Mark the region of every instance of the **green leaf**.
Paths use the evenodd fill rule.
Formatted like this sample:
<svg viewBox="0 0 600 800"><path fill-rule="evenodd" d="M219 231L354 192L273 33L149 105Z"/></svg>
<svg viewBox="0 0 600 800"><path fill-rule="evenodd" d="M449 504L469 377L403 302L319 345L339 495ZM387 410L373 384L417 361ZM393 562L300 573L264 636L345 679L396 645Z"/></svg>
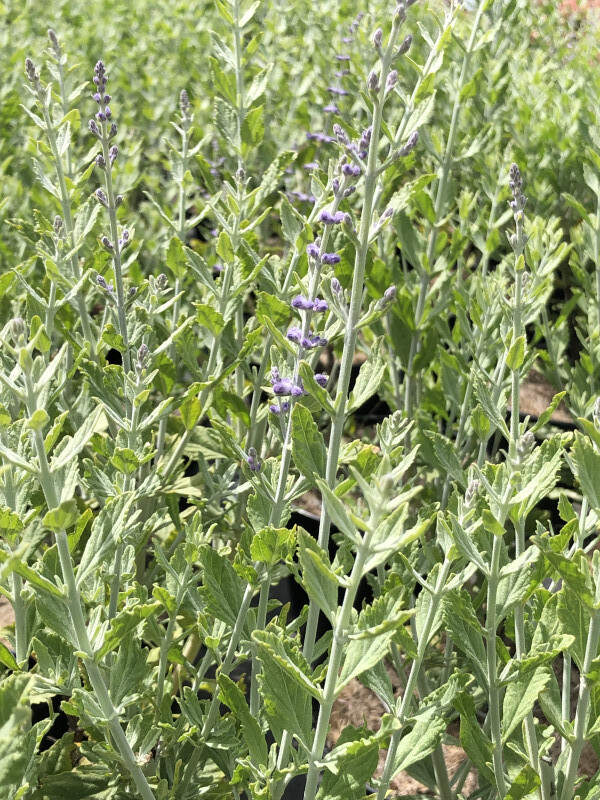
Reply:
<svg viewBox="0 0 600 800"><path fill-rule="evenodd" d="M280 528L268 527L260 530L254 535L250 547L250 554L253 561L258 561L266 564L272 566L283 560L290 558L293 553L295 541L294 532L286 528Z"/></svg>
<svg viewBox="0 0 600 800"><path fill-rule="evenodd" d="M264 323L267 318L271 320L276 326L283 327L287 325L291 317L291 310L290 306L275 295L262 291L257 294L256 316L259 321Z"/></svg>
<svg viewBox="0 0 600 800"><path fill-rule="evenodd" d="M46 427L50 420L50 417L44 409L37 409L32 416L28 419L26 423L26 427L32 430L37 431L37 430L42 431Z"/></svg>
<svg viewBox="0 0 600 800"><path fill-rule="evenodd" d="M328 619L333 623L335 613L338 607L338 589L340 584L331 567L327 554L308 533L299 528L298 535L298 557L302 571L302 583L310 599L315 602Z"/></svg>
<svg viewBox="0 0 600 800"><path fill-rule="evenodd" d="M590 612L579 596L579 591L564 585L558 595L557 613L564 633L574 636L574 640L568 650L580 670L582 671L591 617Z"/></svg>
<svg viewBox="0 0 600 800"><path fill-rule="evenodd" d="M76 522L79 516L76 499L73 499L63 502L56 508L49 510L43 518L42 523L45 527L49 528L54 531L58 531L65 530L73 526Z"/></svg>
<svg viewBox="0 0 600 800"><path fill-rule="evenodd" d="M491 394L480 377L477 374L474 379L474 390L479 403L489 421L495 428L500 430L509 439L509 432L503 414L494 402Z"/></svg>
<svg viewBox="0 0 600 800"><path fill-rule="evenodd" d="M95 431L103 411L103 407L100 405L90 414L85 419L82 425L77 430L73 436L64 437L58 445L51 463L51 470L55 472L67 466L83 449L87 444Z"/></svg>
<svg viewBox="0 0 600 800"><path fill-rule="evenodd" d="M508 685L505 692L503 704L502 727L503 742L507 741L514 730L522 722L532 709L540 694L548 684L550 677L547 667L541 667L535 670L519 675L512 681Z"/></svg>
<svg viewBox="0 0 600 800"><path fill-rule="evenodd" d="M361 538L355 526L351 521L347 513L343 502L329 487L322 479L317 480L317 486L321 492L324 504L331 519L335 526L352 542L356 545L360 545Z"/></svg>
<svg viewBox="0 0 600 800"><path fill-rule="evenodd" d="M215 337L219 336L225 326L225 321L222 314L211 306L204 303L193 303L196 310L196 320L201 327L205 328Z"/></svg>
<svg viewBox="0 0 600 800"><path fill-rule="evenodd" d="M110 621L110 626L104 637L104 640L96 655L98 659L104 658L108 653L117 648L124 638L132 636L140 624L150 617L156 614L162 607L161 603L157 601L150 603L138 603L122 610Z"/></svg>
<svg viewBox="0 0 600 800"><path fill-rule="evenodd" d="M126 448L116 447L113 456L111 457L110 462L115 468L118 471L126 475L130 475L136 472L140 465L140 462L133 450Z"/></svg>
<svg viewBox="0 0 600 800"><path fill-rule="evenodd" d="M526 339L524 335L516 339L512 344L506 358L506 363L509 369L514 370L518 370L523 364L525 355Z"/></svg>
<svg viewBox="0 0 600 800"><path fill-rule="evenodd" d="M187 273L187 259L183 245L178 235L171 238L167 251L166 263L176 279L183 279Z"/></svg>
<svg viewBox="0 0 600 800"><path fill-rule="evenodd" d="M265 711L275 738L280 741L285 729L297 736L307 748L312 740L312 697L322 700L321 694L309 676L310 668L296 646L283 637L266 630L257 630L252 634L257 647L257 655L262 667L259 683L260 691L263 698Z"/></svg>
<svg viewBox="0 0 600 800"><path fill-rule="evenodd" d="M251 147L255 147L261 143L264 137L264 110L262 104L252 109L245 115L242 126L242 143Z"/></svg>
<svg viewBox="0 0 600 800"><path fill-rule="evenodd" d="M327 454L323 437L319 431L310 411L303 405L295 403L292 413L292 452L295 465L306 478L315 486L318 478L325 475L326 461Z"/></svg>
<svg viewBox="0 0 600 800"><path fill-rule="evenodd" d="M28 695L31 684L29 675L23 674L16 674L4 678L0 686L0 788L4 797L9 798L14 797L14 793L21 785L32 754L25 745L25 738L31 727L31 709Z"/></svg>
<svg viewBox="0 0 600 800"><path fill-rule="evenodd" d="M334 748L322 762L323 770L323 776L316 800L362 800L365 792L365 785L371 778L377 766L379 751L378 739L365 728L359 729L349 726L341 732Z"/></svg>
<svg viewBox="0 0 600 800"><path fill-rule="evenodd" d="M198 387L194 384L189 388L183 401L180 407L180 414L187 432L191 431L196 425L202 412L202 405L198 396Z"/></svg>
<svg viewBox="0 0 600 800"><path fill-rule="evenodd" d="M298 215L285 196L283 196L281 201L280 210L280 215L283 235L286 240L293 246L304 227L304 222Z"/></svg>
<svg viewBox="0 0 600 800"><path fill-rule="evenodd" d="M436 459L444 472L462 487L466 487L466 483L465 475L454 447L452 443L445 437L438 433L433 431L425 431L426 435L432 442Z"/></svg>
<svg viewBox="0 0 600 800"><path fill-rule="evenodd" d="M540 784L540 777L534 771L531 766L527 764L522 768L518 774L512 781L507 794L505 800L521 800L532 795L535 790Z"/></svg>
<svg viewBox="0 0 600 800"><path fill-rule="evenodd" d="M493 773L488 765L493 761L492 756L493 750L491 741L478 722L472 697L462 694L455 699L455 705L460 714L460 741L463 748L473 763L477 767L479 774L494 786L496 785Z"/></svg>
<svg viewBox="0 0 600 800"><path fill-rule="evenodd" d="M395 756L393 770L393 775L423 760L436 748L447 726L447 723L436 708L432 708L417 716L416 721L411 731L402 737Z"/></svg>
<svg viewBox="0 0 600 800"><path fill-rule="evenodd" d="M372 346L370 354L360 368L354 387L349 397L347 411L349 414L359 408L371 397L377 392L383 380L387 366L387 352L384 337L379 337Z"/></svg>
<svg viewBox="0 0 600 800"><path fill-rule="evenodd" d="M243 591L241 580L235 571L230 561L216 552L212 547L202 546L199 553L199 561L203 569L203 585L200 591L205 601L207 608L207 612L234 627L242 602Z"/></svg>
<svg viewBox="0 0 600 800"><path fill-rule="evenodd" d="M265 738L259 724L251 714L244 695L233 681L227 675L220 673L218 680L222 702L232 710L239 725L251 759L255 766L268 764L268 752Z"/></svg>
<svg viewBox="0 0 600 800"><path fill-rule="evenodd" d="M575 474L587 499L595 510L600 510L600 453L593 446L589 440L576 431L574 443L570 452L570 460Z"/></svg>
<svg viewBox="0 0 600 800"><path fill-rule="evenodd" d="M486 651L480 624L468 593L461 590L454 589L446 592L442 600L442 615L445 626L456 647L466 655L481 686L485 687L487 683L487 664Z"/></svg>

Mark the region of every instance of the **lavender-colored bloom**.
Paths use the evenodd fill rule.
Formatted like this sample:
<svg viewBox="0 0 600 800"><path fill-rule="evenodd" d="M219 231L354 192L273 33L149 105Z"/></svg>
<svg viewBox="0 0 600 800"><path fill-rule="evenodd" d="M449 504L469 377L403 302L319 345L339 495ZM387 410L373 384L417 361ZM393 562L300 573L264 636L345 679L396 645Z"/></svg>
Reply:
<svg viewBox="0 0 600 800"><path fill-rule="evenodd" d="M392 70L388 75L386 82L386 88L389 92L395 86L398 80L398 74L397 70Z"/></svg>
<svg viewBox="0 0 600 800"><path fill-rule="evenodd" d="M212 270L217 274L218 274L222 273L224 269L224 265L218 262L213 265Z"/></svg>
<svg viewBox="0 0 600 800"><path fill-rule="evenodd" d="M339 114L339 109L335 104L331 103L326 105L323 109L324 113L328 113Z"/></svg>
<svg viewBox="0 0 600 800"><path fill-rule="evenodd" d="M350 185L345 189L343 193L343 197L346 198L348 197L356 191L356 186L354 185Z"/></svg>
<svg viewBox="0 0 600 800"><path fill-rule="evenodd" d="M273 366L271 370L271 383L273 384L278 381L280 380L280 373L277 367Z"/></svg>
<svg viewBox="0 0 600 800"><path fill-rule="evenodd" d="M333 179L332 184L332 188L335 195L337 196L339 192L340 188L340 183L338 178L337 177Z"/></svg>
<svg viewBox="0 0 600 800"><path fill-rule="evenodd" d="M309 300L309 299L302 295L297 295L292 299L291 304L292 308L303 310L308 310L312 309L313 305L313 301Z"/></svg>
<svg viewBox="0 0 600 800"><path fill-rule="evenodd" d="M94 101L99 104L101 103L102 97L100 93L99 92L95 92L92 97L93 97Z"/></svg>
<svg viewBox="0 0 600 800"><path fill-rule="evenodd" d="M367 82L367 87L370 92L375 92L379 91L379 77L375 71L371 71L368 77Z"/></svg>
<svg viewBox="0 0 600 800"><path fill-rule="evenodd" d="M273 391L275 395L280 396L289 396L291 393L293 384L290 378L281 378L273 383Z"/></svg>
<svg viewBox="0 0 600 800"><path fill-rule="evenodd" d="M340 255L336 253L324 253L321 258L322 263L328 265L333 265L339 263L341 259Z"/></svg>
<svg viewBox="0 0 600 800"><path fill-rule="evenodd" d="M335 56L336 60L343 62L350 61L350 56L346 54L338 54Z"/></svg>
<svg viewBox="0 0 600 800"><path fill-rule="evenodd" d="M361 168L357 164L347 163L342 166L342 173L347 176L358 177L361 173Z"/></svg>
<svg viewBox="0 0 600 800"><path fill-rule="evenodd" d="M105 115L103 111L100 111L96 113L96 119L101 122L104 122L106 119Z"/></svg>
<svg viewBox="0 0 600 800"><path fill-rule="evenodd" d="M261 468L261 463L258 457L257 451L254 447L250 447L248 451L248 455L246 457L246 462L250 470L254 472L259 472Z"/></svg>
<svg viewBox="0 0 600 800"><path fill-rule="evenodd" d="M109 151L109 158L111 166L113 165L118 155L118 148L116 145L112 145Z"/></svg>
<svg viewBox="0 0 600 800"><path fill-rule="evenodd" d="M113 245L106 235L105 235L101 237L101 243L106 250L110 252L114 251L114 247Z"/></svg>
<svg viewBox="0 0 600 800"><path fill-rule="evenodd" d="M350 70L346 69L342 69L334 72L334 76L339 78L343 78L344 77L350 73Z"/></svg>
<svg viewBox="0 0 600 800"><path fill-rule="evenodd" d="M392 285L385 290L383 297L388 302L392 302L396 298L397 292L396 286Z"/></svg>
<svg viewBox="0 0 600 800"><path fill-rule="evenodd" d="M292 191L288 193L288 197L293 199L295 198L301 202L305 202L315 204L315 196L301 192L296 191Z"/></svg>
<svg viewBox="0 0 600 800"><path fill-rule="evenodd" d="M308 256L318 261L320 253L320 250L318 245L314 243L308 243L306 250ZM294 300L291 304L293 305Z"/></svg>
<svg viewBox="0 0 600 800"><path fill-rule="evenodd" d="M39 74L37 71L31 58L27 57L25 60L25 69L26 75L28 79L31 83L37 83L39 80Z"/></svg>
<svg viewBox="0 0 600 800"><path fill-rule="evenodd" d="M186 89L182 89L180 95L180 110L183 116L188 118L190 110L190 104L189 97L188 93Z"/></svg>
<svg viewBox="0 0 600 800"><path fill-rule="evenodd" d="M372 131L372 126L368 126L363 132L359 144L359 148L363 149L368 148L371 139Z"/></svg>
<svg viewBox="0 0 600 800"><path fill-rule="evenodd" d="M95 193L96 198L103 206L108 207L108 203L107 198L104 192L101 188L98 188Z"/></svg>
<svg viewBox="0 0 600 800"><path fill-rule="evenodd" d="M102 154L98 154L95 159L95 163L97 167L102 168L106 167L106 163L104 158Z"/></svg>
<svg viewBox="0 0 600 800"><path fill-rule="evenodd" d="M96 136L100 136L100 132L96 123L94 119L90 119L88 123L88 127L91 133Z"/></svg>
<svg viewBox="0 0 600 800"><path fill-rule="evenodd" d="M313 301L313 311L319 313L324 312L328 310L328 304L326 300L318 297Z"/></svg>
<svg viewBox="0 0 600 800"><path fill-rule="evenodd" d="M334 123L333 127L333 131L335 135L337 140L340 144L345 145L349 144L349 139L346 133L342 127L339 123Z"/></svg>
<svg viewBox="0 0 600 800"><path fill-rule="evenodd" d="M374 33L372 39L373 44L378 50L381 46L383 37L383 32L381 28L378 28Z"/></svg>
<svg viewBox="0 0 600 800"><path fill-rule="evenodd" d="M322 373L315 373L314 378L317 384L324 388L326 387L328 381L328 377L326 374Z"/></svg>
<svg viewBox="0 0 600 800"><path fill-rule="evenodd" d="M308 171L312 171L320 168L320 165L316 162L309 162L305 164L304 163L303 168Z"/></svg>
<svg viewBox="0 0 600 800"><path fill-rule="evenodd" d="M294 384L291 389L291 396L296 397L302 396L305 392L302 386Z"/></svg>
<svg viewBox="0 0 600 800"><path fill-rule="evenodd" d="M98 274L96 278L96 282L102 289L107 290L108 290L108 286L107 282L103 276L99 274Z"/></svg>
<svg viewBox="0 0 600 800"><path fill-rule="evenodd" d="M345 218L347 215L340 211L336 211L333 215L329 210L323 210L319 217L320 221L326 224L339 224L345 221Z"/></svg>
<svg viewBox="0 0 600 800"><path fill-rule="evenodd" d="M349 92L346 90L339 87L329 86L331 87L328 87L327 91L331 94L339 96L348 96Z"/></svg>
<svg viewBox="0 0 600 800"><path fill-rule="evenodd" d="M269 405L269 409L273 414L287 413L290 409L290 405L289 401L284 401L279 404L273 404Z"/></svg>
<svg viewBox="0 0 600 800"><path fill-rule="evenodd" d="M300 328L296 326L293 326L287 331L286 338L291 341L298 343L302 342L302 332Z"/></svg>
<svg viewBox="0 0 600 800"><path fill-rule="evenodd" d="M109 139L111 139L115 137L117 133L117 127L116 123L113 122L110 127L109 132Z"/></svg>
<svg viewBox="0 0 600 800"><path fill-rule="evenodd" d="M335 276L331 281L331 289L334 294L339 295L342 293L342 287L339 281Z"/></svg>
<svg viewBox="0 0 600 800"><path fill-rule="evenodd" d="M349 44L353 42L354 41L352 37L342 37L342 43L347 44ZM337 55L336 58L339 58Z"/></svg>
<svg viewBox="0 0 600 800"><path fill-rule="evenodd" d="M157 287L160 291L164 291L167 287L168 283L168 276L164 273L160 273L157 277L155 282Z"/></svg>
<svg viewBox="0 0 600 800"><path fill-rule="evenodd" d="M417 144L419 135L418 130L415 130L409 137L406 143L399 151L399 156L404 157L408 155L414 148Z"/></svg>

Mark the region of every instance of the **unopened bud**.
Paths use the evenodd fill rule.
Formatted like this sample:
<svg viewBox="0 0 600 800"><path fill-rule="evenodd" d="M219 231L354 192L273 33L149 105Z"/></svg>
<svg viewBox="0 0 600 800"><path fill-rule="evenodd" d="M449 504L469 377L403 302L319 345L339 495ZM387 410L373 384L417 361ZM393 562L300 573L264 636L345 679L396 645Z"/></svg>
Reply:
<svg viewBox="0 0 600 800"><path fill-rule="evenodd" d="M480 489L480 480L475 479L470 481L465 492L465 504L467 508L473 507L475 503L477 495Z"/></svg>
<svg viewBox="0 0 600 800"><path fill-rule="evenodd" d="M381 47L383 36L383 32L381 28L378 28L374 33L372 39L373 45L378 49L382 48Z"/></svg>

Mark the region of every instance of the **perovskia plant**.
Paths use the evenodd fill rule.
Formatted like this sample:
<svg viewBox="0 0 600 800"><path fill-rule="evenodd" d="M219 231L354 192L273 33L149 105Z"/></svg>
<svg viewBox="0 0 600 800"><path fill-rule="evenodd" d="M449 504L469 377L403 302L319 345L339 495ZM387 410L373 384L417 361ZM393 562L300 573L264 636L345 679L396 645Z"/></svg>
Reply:
<svg viewBox="0 0 600 800"><path fill-rule="evenodd" d="M600 671L600 561L596 552L600 509L600 409L596 374L600 331L598 135L588 109L600 96L586 29L568 39L555 8L483 1L472 8L405 2L361 8L297 0L284 15L272 4L239 0L165 10L158 28L145 1L139 12L111 0L90 9L77 38L63 8L53 21L43 55L33 20L14 13L14 31L34 57L5 40L0 134L4 191L0 289L0 590L14 614L0 641L0 786L4 797L39 800L67 797L240 800L380 800L403 792L403 775L417 779L432 799L591 800L600 796ZM335 740L331 723L340 699L361 684L382 706L377 726L360 709ZM533 415L523 393L535 369L551 384L553 399ZM544 108L582 109L559 130ZM10 59L26 64L24 90ZM125 11L139 22L139 36L123 23ZM458 768L447 760L449 744L461 754Z"/></svg>

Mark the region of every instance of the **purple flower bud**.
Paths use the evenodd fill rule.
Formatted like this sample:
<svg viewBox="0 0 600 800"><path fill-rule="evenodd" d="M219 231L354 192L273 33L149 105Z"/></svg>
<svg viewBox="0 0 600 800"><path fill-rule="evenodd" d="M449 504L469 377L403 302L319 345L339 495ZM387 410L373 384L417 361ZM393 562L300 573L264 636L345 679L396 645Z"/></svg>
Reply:
<svg viewBox="0 0 600 800"><path fill-rule="evenodd" d="M107 198L104 192L101 188L98 188L95 193L96 198L104 207L108 207L108 203Z"/></svg>
<svg viewBox="0 0 600 800"><path fill-rule="evenodd" d="M328 87L327 91L331 94L339 96L348 96L349 92L339 87L329 86L331 87Z"/></svg>
<svg viewBox="0 0 600 800"><path fill-rule="evenodd" d="M104 112L100 111L96 113L96 118L97 120L102 122L105 121L106 118Z"/></svg>
<svg viewBox="0 0 600 800"><path fill-rule="evenodd" d="M356 186L354 185L350 185L345 189L343 193L343 197L346 198L348 197L356 191Z"/></svg>
<svg viewBox="0 0 600 800"><path fill-rule="evenodd" d="M93 94L93 98L96 103L100 104L101 100L101 96L100 93L96 92Z"/></svg>
<svg viewBox="0 0 600 800"><path fill-rule="evenodd" d="M320 252L318 245L314 243L309 243L307 246L306 251L309 257L318 261ZM292 303L293 306L293 300Z"/></svg>
<svg viewBox="0 0 600 800"><path fill-rule="evenodd" d="M306 393L301 385L297 385L293 384L291 390L291 396L296 397L302 396L302 395Z"/></svg>
<svg viewBox="0 0 600 800"><path fill-rule="evenodd" d="M114 163L118 155L118 146L114 145L110 147L109 153L110 165L112 166Z"/></svg>
<svg viewBox="0 0 600 800"><path fill-rule="evenodd" d="M299 343L302 341L302 332L300 328L296 326L292 326L294 327L289 328L286 335L287 339L294 342Z"/></svg>
<svg viewBox="0 0 600 800"><path fill-rule="evenodd" d="M99 85L100 81L100 79L96 76L94 76L93 79L93 81L96 86Z"/></svg>
<svg viewBox="0 0 600 800"><path fill-rule="evenodd" d="M386 289L383 296L387 302L392 302L396 298L397 292L396 286L392 285Z"/></svg>
<svg viewBox="0 0 600 800"><path fill-rule="evenodd" d="M336 60L343 62L350 61L350 56L346 54L338 54L335 56Z"/></svg>
<svg viewBox="0 0 600 800"><path fill-rule="evenodd" d="M109 106L106 106L104 112L107 120L111 118L112 114L111 110Z"/></svg>
<svg viewBox="0 0 600 800"><path fill-rule="evenodd" d="M254 447L250 447L246 459L247 464L250 470L254 472L259 472L261 468L261 463L258 457L257 451Z"/></svg>
<svg viewBox="0 0 600 800"><path fill-rule="evenodd" d="M333 293L339 296L342 292L342 287L339 281L335 276L331 281L331 289Z"/></svg>
<svg viewBox="0 0 600 800"><path fill-rule="evenodd" d="M96 282L99 286L105 290L108 290L108 285L105 279L102 275L98 274L96 278Z"/></svg>
<svg viewBox="0 0 600 800"><path fill-rule="evenodd" d="M379 91L379 79L377 74L375 71L371 71L368 77L367 82L367 87L370 92L374 93Z"/></svg>
<svg viewBox="0 0 600 800"><path fill-rule="evenodd" d="M273 384L280 380L280 374L278 368L274 365L271 370L271 383Z"/></svg>
<svg viewBox="0 0 600 800"><path fill-rule="evenodd" d="M381 28L377 28L373 35L372 41L374 46L378 49L381 47L383 36L383 32Z"/></svg>
<svg viewBox="0 0 600 800"><path fill-rule="evenodd" d="M106 235L105 235L101 237L101 243L106 250L110 252L114 250L114 246L113 245Z"/></svg>
<svg viewBox="0 0 600 800"><path fill-rule="evenodd" d="M419 135L418 130L414 130L409 137L405 145L398 151L399 157L404 157L408 155L414 148L417 144Z"/></svg>
<svg viewBox="0 0 600 800"><path fill-rule="evenodd" d="M339 109L336 104L331 103L326 105L323 109L324 113L340 114L339 113Z"/></svg>
<svg viewBox="0 0 600 800"><path fill-rule="evenodd" d="M156 278L155 284L157 288L161 291L166 290L168 283L168 276L164 273L160 273Z"/></svg>
<svg viewBox="0 0 600 800"><path fill-rule="evenodd" d="M361 136L360 142L359 143L359 147L362 149L368 148L371 139L372 131L372 127L370 126L364 130Z"/></svg>
<svg viewBox="0 0 600 800"><path fill-rule="evenodd" d="M361 174L361 169L357 164L347 163L342 166L342 173L347 176L356 177Z"/></svg>
<svg viewBox="0 0 600 800"><path fill-rule="evenodd" d="M39 74L37 71L31 58L27 57L25 60L25 69L26 75L28 79L31 83L36 83L39 79Z"/></svg>
<svg viewBox="0 0 600 800"><path fill-rule="evenodd" d="M317 384L324 388L326 387L328 381L328 377L326 374L322 373L315 373L314 378Z"/></svg>
<svg viewBox="0 0 600 800"><path fill-rule="evenodd" d="M95 135L99 137L100 133L97 125L95 121L96 120L90 119L88 123L88 127L91 133Z"/></svg>
<svg viewBox="0 0 600 800"><path fill-rule="evenodd" d="M315 298L313 305L313 311L319 313L324 312L328 310L328 304L326 300L321 298Z"/></svg>
<svg viewBox="0 0 600 800"><path fill-rule="evenodd" d="M320 168L320 165L316 162L309 162L305 164L304 163L303 167L305 170L310 171L315 170Z"/></svg>
<svg viewBox="0 0 600 800"><path fill-rule="evenodd" d="M328 265L334 265L340 262L341 259L339 254L335 253L324 253L322 256L322 263Z"/></svg>
<svg viewBox="0 0 600 800"><path fill-rule="evenodd" d="M96 166L100 168L105 168L106 164L105 160L102 154L98 154L96 157L95 162Z"/></svg>
<svg viewBox="0 0 600 800"><path fill-rule="evenodd" d="M413 37L410 34L406 36L396 54L396 57L400 57L408 52L411 46Z"/></svg>
<svg viewBox="0 0 600 800"><path fill-rule="evenodd" d="M334 72L335 77L341 78L344 77L349 74L350 71L347 69L344 69Z"/></svg>
<svg viewBox="0 0 600 800"><path fill-rule="evenodd" d="M338 178L334 178L332 182L332 188L335 195L337 196L339 192L340 187L340 183Z"/></svg>
<svg viewBox="0 0 600 800"><path fill-rule="evenodd" d="M190 107L189 95L186 89L183 89L180 94L180 110L183 116L186 117L189 115Z"/></svg>
<svg viewBox="0 0 600 800"><path fill-rule="evenodd" d="M124 195L117 195L115 198L115 207L117 207L117 208L122 204L124 199L123 196Z"/></svg>
<svg viewBox="0 0 600 800"><path fill-rule="evenodd" d="M312 309L312 301L308 299L302 295L297 295L292 299L291 304L292 308L303 310L308 310Z"/></svg>
<svg viewBox="0 0 600 800"><path fill-rule="evenodd" d="M111 139L115 137L117 133L117 127L116 123L113 122L110 127L109 132L109 139Z"/></svg>
<svg viewBox="0 0 600 800"><path fill-rule="evenodd" d="M386 90L390 91L396 84L398 80L398 73L396 70L392 70L388 75L386 82Z"/></svg>
<svg viewBox="0 0 600 800"><path fill-rule="evenodd" d="M349 44L353 42L354 41L352 37L342 37L342 43L347 44Z"/></svg>
<svg viewBox="0 0 600 800"><path fill-rule="evenodd" d="M104 103L107 104L111 101L111 97L109 94L105 94L103 100Z"/></svg>
<svg viewBox="0 0 600 800"><path fill-rule="evenodd" d="M274 404L270 404L269 406L269 410L274 414L279 414L280 412L280 408L278 405Z"/></svg>

